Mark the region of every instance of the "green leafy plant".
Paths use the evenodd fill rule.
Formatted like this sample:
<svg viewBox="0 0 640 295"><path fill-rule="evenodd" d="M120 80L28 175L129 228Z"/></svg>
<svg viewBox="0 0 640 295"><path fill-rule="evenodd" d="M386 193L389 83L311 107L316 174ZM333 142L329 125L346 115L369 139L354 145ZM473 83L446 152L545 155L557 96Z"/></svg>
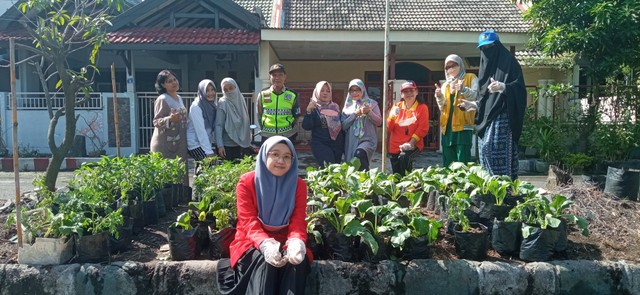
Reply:
<svg viewBox="0 0 640 295"><path fill-rule="evenodd" d="M26 242L30 244L34 243L36 237L55 238L62 236L61 233L55 231L55 229L51 226L53 215L50 208L42 207L30 210L23 207L22 210L22 229L25 235ZM14 226L17 222L15 212L8 215L5 224L5 229Z"/></svg>
<svg viewBox="0 0 640 295"><path fill-rule="evenodd" d="M511 179L507 176L499 176L495 175L486 180L483 185L482 191L485 195L489 193L495 198L495 205L502 206L507 195L507 191L511 184Z"/></svg>
<svg viewBox="0 0 640 295"><path fill-rule="evenodd" d="M375 239L362 223L358 220L356 215L352 213L350 209L353 205L352 200L344 197L338 197L334 203L334 207L325 208L313 213L310 217L311 221L316 218L326 218L336 230L337 233L342 233L349 237L360 237L370 248L375 255L377 253L379 246Z"/></svg>
<svg viewBox="0 0 640 295"><path fill-rule="evenodd" d="M523 237L528 237L532 228L537 227L544 229L551 228L557 228L561 222L565 222L569 224L575 223L580 228L583 235L589 236L588 221L582 217L567 212L573 202L562 195L556 194L549 199L544 196L540 195L530 198L515 207L509 212L509 216L505 221L518 221L524 223L523 230Z"/></svg>
<svg viewBox="0 0 640 295"><path fill-rule="evenodd" d="M631 121L626 122L616 123L609 123L599 122L597 123L595 132L591 135L591 153L596 156L602 161L609 161L624 160L628 159L629 154L633 148L639 147L638 138L640 134L640 127Z"/></svg>
<svg viewBox="0 0 640 295"><path fill-rule="evenodd" d="M121 208L113 209L110 203L106 202L102 193L90 187L80 187L67 193L68 200L60 205L60 212L52 217L52 231L65 235L77 234L81 236L88 234L95 234L103 232L107 232L119 238L119 233L118 228L124 224Z"/></svg>
<svg viewBox="0 0 640 295"><path fill-rule="evenodd" d="M448 213L451 220L458 222L463 232L468 232L471 228L468 217L466 216L464 211L469 208L471 204L469 195L463 191L458 191L447 199L447 203L449 207L448 209Z"/></svg>
<svg viewBox="0 0 640 295"><path fill-rule="evenodd" d="M567 153L563 159L564 164L570 168L573 172L578 174L583 173L585 168L591 165L593 161L593 157L582 153Z"/></svg>
<svg viewBox="0 0 640 295"><path fill-rule="evenodd" d="M536 189L534 185L530 183L525 181L521 181L520 179L516 179L510 181L511 192L513 196L521 196L530 197L535 196L538 190Z"/></svg>
<svg viewBox="0 0 640 295"><path fill-rule="evenodd" d="M198 220L203 221L215 216L216 226L218 229L229 227L233 220L237 218L236 214L237 210L236 205L236 187L239 180L242 175L255 169L255 159L248 157L243 158L240 162L236 163L229 161L220 162L215 157L205 159L201 173L194 179L194 193L200 200L196 202L191 202L190 207ZM173 173L175 180L178 176L178 173Z"/></svg>
<svg viewBox="0 0 640 295"><path fill-rule="evenodd" d="M423 215L413 214L410 218L409 226L411 230L411 236L416 238L424 236L427 237L428 243L431 244L438 239L439 231L443 225L443 221L430 219Z"/></svg>
<svg viewBox="0 0 640 295"><path fill-rule="evenodd" d="M176 228L180 228L184 230L190 230L193 228L191 224L191 214L192 214L191 210L186 211L188 212L183 212L182 214L178 215L175 222L170 225L172 227Z"/></svg>

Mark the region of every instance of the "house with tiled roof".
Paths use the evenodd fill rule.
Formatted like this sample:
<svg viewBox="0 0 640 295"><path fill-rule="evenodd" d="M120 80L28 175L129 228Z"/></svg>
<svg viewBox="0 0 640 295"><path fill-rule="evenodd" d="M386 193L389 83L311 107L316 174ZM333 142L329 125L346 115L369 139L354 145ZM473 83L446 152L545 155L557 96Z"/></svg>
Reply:
<svg viewBox="0 0 640 295"><path fill-rule="evenodd" d="M303 105L315 83L324 79L332 83L334 91L344 98L348 82L356 77L362 79L369 89L370 95L380 99L382 94L385 27L385 1L357 0L334 1L330 0L234 0L241 6L260 15L265 25L261 30L261 36L258 79L259 86L268 87L268 69L270 64L277 62L283 63L287 70L289 87L302 90ZM499 33L502 43L514 53L524 49L530 24L522 19L522 7L508 0L391 0L389 10L389 79L409 79L417 82L422 96L428 104L431 112L431 130L427 140L427 148L439 149L439 111L433 99L433 85L444 78L443 64L446 56L455 53L464 58L468 69L473 72L478 70L480 52L477 48L477 36L486 29L494 29ZM534 86L539 79L564 79L564 75L547 67L525 68L526 84Z"/></svg>
<svg viewBox="0 0 640 295"><path fill-rule="evenodd" d="M156 96L153 85L158 71L165 68L175 71L180 79L183 96L191 99L200 79L209 78L217 82L228 76L236 78L242 91L248 96L269 85L268 67L277 61L286 65L289 87L298 91L304 108L317 81L326 80L332 83L335 101L342 103L346 93L347 83L354 78L364 79L372 97L378 98L382 96L385 16L385 2L369 0L144 0L129 0L132 6L113 19L108 36L110 43L103 46L98 64L102 74L97 77L94 89L107 95L112 88L109 66L115 63L117 92L126 100L123 116L129 119L128 132L130 152L146 151L151 135L152 101ZM490 27L498 32L503 43L520 56L530 56L536 53L523 51L529 25L521 16L522 7L507 0L391 0L389 18L389 80L411 79L418 83L422 98L429 104L432 129L427 139L427 148L439 149L439 112L432 97L434 84L444 78L443 59L452 52L462 56L471 72L477 71L480 53L476 46L478 33ZM564 74L539 64L524 68L527 85L534 86L542 79L565 80ZM40 85L27 64L19 64L18 69L18 92L35 93L41 91ZM28 37L14 22L0 22L0 48L6 53L8 37L13 36L20 42L30 42ZM9 123L7 113L8 79L0 79L2 135L6 143ZM102 136L108 139L107 152L112 155L114 148L109 109L107 99L100 110L105 121ZM19 19L19 14L10 9L2 15L2 19ZM37 145L37 131L30 140L37 149L46 151L49 147ZM310 136L300 129L302 141ZM0 72L8 77L8 69L2 68ZM46 126L46 116L42 116L42 126Z"/></svg>

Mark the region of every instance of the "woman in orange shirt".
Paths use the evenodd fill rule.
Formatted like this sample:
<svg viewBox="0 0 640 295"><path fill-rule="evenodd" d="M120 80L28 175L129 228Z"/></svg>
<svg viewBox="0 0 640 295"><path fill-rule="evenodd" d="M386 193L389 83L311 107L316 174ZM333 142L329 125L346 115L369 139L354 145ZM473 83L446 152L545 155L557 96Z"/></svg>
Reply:
<svg viewBox="0 0 640 295"><path fill-rule="evenodd" d="M429 111L427 106L417 100L418 91L414 81L408 81L402 84L401 93L402 100L394 105L387 119L387 128L390 134L388 152L391 162L393 172L403 176L413 168L413 158L417 156L424 148L424 138L427 134L429 130Z"/></svg>

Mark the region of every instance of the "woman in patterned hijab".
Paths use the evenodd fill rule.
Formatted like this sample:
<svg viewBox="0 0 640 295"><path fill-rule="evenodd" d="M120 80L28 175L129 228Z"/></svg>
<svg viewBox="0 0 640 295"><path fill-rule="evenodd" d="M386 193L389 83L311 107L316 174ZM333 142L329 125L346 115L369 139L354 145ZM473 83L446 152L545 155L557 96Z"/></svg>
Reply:
<svg viewBox="0 0 640 295"><path fill-rule="evenodd" d="M369 98L366 88L362 80L358 79L354 79L349 84L348 93L345 105L342 111L343 119L342 126L346 133L345 140L345 161L351 161L354 157L359 159L360 163L360 170L364 170L369 169L371 159L374 151L376 150L378 141L376 128L382 126L382 118L378 104L375 100Z"/></svg>

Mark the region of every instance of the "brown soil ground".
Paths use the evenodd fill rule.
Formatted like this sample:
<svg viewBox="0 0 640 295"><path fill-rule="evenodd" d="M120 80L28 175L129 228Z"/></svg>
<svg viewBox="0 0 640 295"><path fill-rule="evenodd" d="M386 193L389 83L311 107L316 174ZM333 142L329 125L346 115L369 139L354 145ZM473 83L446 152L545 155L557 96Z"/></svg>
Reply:
<svg viewBox="0 0 640 295"><path fill-rule="evenodd" d="M589 220L591 236L583 237L575 227L570 227L568 252L561 257L553 257L557 259L578 259L612 261L625 260L631 262L640 263L640 203L611 198L592 186L582 185L576 185L560 189L555 192L574 198L573 212L585 217ZM161 218L159 224L147 227L131 241L131 246L129 250L112 255L112 261L123 261L156 262L170 259L166 230L169 225L182 212L186 211L186 205L169 211L167 216ZM17 245L9 241L16 233L15 228L5 228L3 225L0 229L0 263L17 263ZM437 240L431 248L431 258L442 260L458 259L455 254L454 237L443 232L443 237ZM486 261L499 261L524 263L516 257L502 257L493 250L489 250ZM7 215L0 215L0 223L4 225Z"/></svg>

